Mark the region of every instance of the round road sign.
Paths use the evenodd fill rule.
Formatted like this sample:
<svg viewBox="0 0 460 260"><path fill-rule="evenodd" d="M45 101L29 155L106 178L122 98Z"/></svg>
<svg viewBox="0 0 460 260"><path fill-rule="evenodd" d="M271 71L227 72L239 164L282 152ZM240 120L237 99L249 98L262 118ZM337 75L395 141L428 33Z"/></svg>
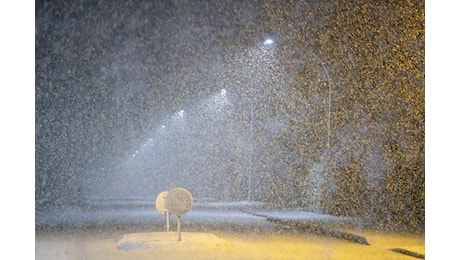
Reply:
<svg viewBox="0 0 460 260"><path fill-rule="evenodd" d="M191 193L187 190L179 187L180 188L175 188L169 191L165 199L165 207L169 212L169 213L173 214L177 216L180 216L186 213L191 210L193 201Z"/></svg>
<svg viewBox="0 0 460 260"><path fill-rule="evenodd" d="M166 210L167 212L165 205L165 200L168 193L168 191L162 191L157 197L155 202L156 208L159 213L163 215L166 215Z"/></svg>

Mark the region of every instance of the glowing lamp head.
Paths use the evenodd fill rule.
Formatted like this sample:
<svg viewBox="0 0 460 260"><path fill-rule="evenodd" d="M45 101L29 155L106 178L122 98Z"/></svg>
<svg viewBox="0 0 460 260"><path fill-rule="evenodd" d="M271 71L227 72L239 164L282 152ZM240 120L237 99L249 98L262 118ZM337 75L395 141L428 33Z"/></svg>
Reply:
<svg viewBox="0 0 460 260"><path fill-rule="evenodd" d="M265 48L269 48L273 47L274 43L274 40L271 38L267 38L263 43L263 44Z"/></svg>

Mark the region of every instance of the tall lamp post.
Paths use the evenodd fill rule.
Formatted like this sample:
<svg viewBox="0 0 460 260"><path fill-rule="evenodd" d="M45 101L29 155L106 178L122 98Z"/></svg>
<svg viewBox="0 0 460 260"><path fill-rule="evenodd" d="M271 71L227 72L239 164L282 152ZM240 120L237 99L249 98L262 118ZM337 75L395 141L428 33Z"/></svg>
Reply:
<svg viewBox="0 0 460 260"><path fill-rule="evenodd" d="M253 131L253 105L251 100L250 103L250 134L249 159L249 165L248 184L248 201L251 201L251 188L252 162L252 155Z"/></svg>
<svg viewBox="0 0 460 260"><path fill-rule="evenodd" d="M251 189L252 169L252 160L253 140L253 104L251 100L249 101L250 109L250 132L249 153L249 163L248 184L248 202L251 201ZM266 38L262 45L262 47L266 50L272 49L273 48L275 43L273 39L269 37L267 38Z"/></svg>
<svg viewBox="0 0 460 260"><path fill-rule="evenodd" d="M313 53L312 54L315 58L321 65L322 68L326 75L328 82L329 91L328 100L328 115L327 134L327 150L329 153L330 145L330 130L331 112L332 92L332 87L330 77L328 72L325 66L323 61L317 56Z"/></svg>

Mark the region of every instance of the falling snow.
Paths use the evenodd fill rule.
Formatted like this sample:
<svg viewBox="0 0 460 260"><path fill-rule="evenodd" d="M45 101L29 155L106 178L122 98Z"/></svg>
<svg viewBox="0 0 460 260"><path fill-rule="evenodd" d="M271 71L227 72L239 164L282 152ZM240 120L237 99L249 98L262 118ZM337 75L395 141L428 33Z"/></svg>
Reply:
<svg viewBox="0 0 460 260"><path fill-rule="evenodd" d="M360 227L423 234L425 223L425 163L424 3L419 1L387 1L376 3L365 1L227 1L104 1L40 2L36 4L36 88L36 156L35 203L38 220L46 219L47 212L73 212L67 222L82 220L73 214L95 210L93 206L102 201L126 202L153 201L158 193L177 187L185 187L199 200L215 203L257 202L275 205L278 210L296 209L311 213L359 220Z"/></svg>

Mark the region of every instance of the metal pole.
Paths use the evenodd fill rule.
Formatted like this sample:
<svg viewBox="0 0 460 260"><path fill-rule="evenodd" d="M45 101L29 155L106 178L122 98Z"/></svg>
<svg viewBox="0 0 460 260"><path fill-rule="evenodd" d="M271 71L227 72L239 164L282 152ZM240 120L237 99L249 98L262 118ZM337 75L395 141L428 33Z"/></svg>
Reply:
<svg viewBox="0 0 460 260"><path fill-rule="evenodd" d="M249 160L249 167L248 186L248 201L251 201L251 184L252 166L252 155L253 129L253 106L251 101L250 103L250 110L251 108L250 115L250 141Z"/></svg>
<svg viewBox="0 0 460 260"><path fill-rule="evenodd" d="M332 92L332 87L329 73L325 66L323 61L317 56L313 53L312 54L319 62L322 68L326 75L328 83L329 90L328 97L328 113L327 132L327 150L329 153L330 145L330 135L331 129L330 131L331 119L331 112Z"/></svg>
<svg viewBox="0 0 460 260"><path fill-rule="evenodd" d="M166 210L166 231L169 232L170 230L170 216L169 211Z"/></svg>
<svg viewBox="0 0 460 260"><path fill-rule="evenodd" d="M181 241L181 218L180 216L176 216L177 218L177 229L178 241Z"/></svg>

